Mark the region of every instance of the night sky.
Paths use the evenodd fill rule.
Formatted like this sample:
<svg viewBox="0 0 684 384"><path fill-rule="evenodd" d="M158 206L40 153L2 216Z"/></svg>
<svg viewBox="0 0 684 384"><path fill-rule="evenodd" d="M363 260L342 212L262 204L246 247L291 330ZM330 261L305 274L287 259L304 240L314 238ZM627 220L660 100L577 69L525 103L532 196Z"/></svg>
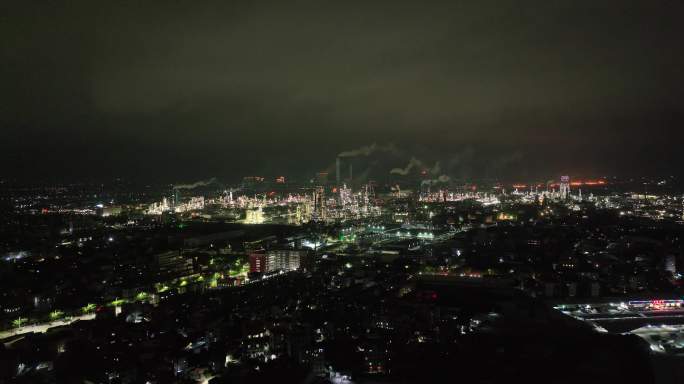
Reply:
<svg viewBox="0 0 684 384"><path fill-rule="evenodd" d="M684 2L677 0L556 1L552 0L429 1L187 1L86 1L82 2L9 0L0 4L0 177L25 179L46 178L69 180L119 176L160 181L190 180L215 176L229 181L248 174L306 176L333 165L337 153L377 144L354 160L360 176L369 170L386 176L391 168L406 167L412 156L430 168L439 161L439 173L455 178L495 177L517 179L567 174L583 176L681 174L684 112Z"/></svg>

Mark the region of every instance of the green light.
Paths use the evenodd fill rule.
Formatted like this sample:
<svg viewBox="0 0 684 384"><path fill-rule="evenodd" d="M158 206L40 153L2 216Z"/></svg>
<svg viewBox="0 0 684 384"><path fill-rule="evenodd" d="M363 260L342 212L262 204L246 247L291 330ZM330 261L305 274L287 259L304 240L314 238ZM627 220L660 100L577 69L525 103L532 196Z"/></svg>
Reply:
<svg viewBox="0 0 684 384"><path fill-rule="evenodd" d="M12 326L15 327L20 327L24 325L28 320L29 319L25 318L20 317L12 321Z"/></svg>
<svg viewBox="0 0 684 384"><path fill-rule="evenodd" d="M59 310L54 310L56 311L51 312L49 316L50 316L50 320L56 320L64 316L64 312Z"/></svg>
<svg viewBox="0 0 684 384"><path fill-rule="evenodd" d="M146 300L148 298L148 294L145 292L141 292L136 295L136 300L141 301Z"/></svg>
<svg viewBox="0 0 684 384"><path fill-rule="evenodd" d="M112 306L120 306L125 303L125 300L121 299L116 299L109 304Z"/></svg>
<svg viewBox="0 0 684 384"><path fill-rule="evenodd" d="M232 269L228 270L228 273L229 277L245 276L248 274L249 270L249 265L250 264L247 263L243 264L235 264L240 268L236 269Z"/></svg>
<svg viewBox="0 0 684 384"><path fill-rule="evenodd" d="M187 280L182 280L180 284L181 287L187 286L188 283Z"/></svg>
<svg viewBox="0 0 684 384"><path fill-rule="evenodd" d="M85 314L93 312L96 308L96 305L91 303L90 303L80 309Z"/></svg>

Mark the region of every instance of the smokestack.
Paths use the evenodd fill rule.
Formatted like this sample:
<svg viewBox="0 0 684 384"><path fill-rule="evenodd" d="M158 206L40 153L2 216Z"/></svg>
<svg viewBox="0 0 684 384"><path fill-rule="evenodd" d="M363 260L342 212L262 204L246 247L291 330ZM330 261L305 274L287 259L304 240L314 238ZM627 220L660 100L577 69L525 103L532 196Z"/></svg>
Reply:
<svg viewBox="0 0 684 384"><path fill-rule="evenodd" d="M353 168L351 163L350 162L349 169L349 179L350 185L351 185L353 178Z"/></svg>
<svg viewBox="0 0 684 384"><path fill-rule="evenodd" d="M336 183L339 187L340 183L340 179L341 177L340 173L341 161L340 157L337 157L336 160Z"/></svg>

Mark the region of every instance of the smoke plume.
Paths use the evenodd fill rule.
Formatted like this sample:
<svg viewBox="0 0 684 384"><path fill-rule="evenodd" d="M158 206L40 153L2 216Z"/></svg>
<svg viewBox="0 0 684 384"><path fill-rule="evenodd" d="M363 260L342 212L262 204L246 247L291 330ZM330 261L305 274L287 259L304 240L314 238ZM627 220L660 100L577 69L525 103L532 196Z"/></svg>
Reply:
<svg viewBox="0 0 684 384"><path fill-rule="evenodd" d="M423 185L431 185L443 183L447 183L450 181L450 177L447 175L440 175L437 179L424 180L420 183Z"/></svg>
<svg viewBox="0 0 684 384"><path fill-rule="evenodd" d="M402 168L393 168L390 172L390 174L402 175L403 176L408 175L412 171L417 168L427 168L423 162L415 157L412 157L406 167ZM434 166L426 170L432 175L439 174L441 170L441 166L439 161L437 161Z"/></svg>
<svg viewBox="0 0 684 384"><path fill-rule="evenodd" d="M369 156L376 152L389 152L393 153L397 151L397 150L394 144L381 145L373 144L355 149L347 151L341 152L337 157L350 157Z"/></svg>
<svg viewBox="0 0 684 384"><path fill-rule="evenodd" d="M190 184L184 184L176 185L175 184L174 189L193 189L198 187L205 186L215 183L218 180L214 177L209 179L205 180L198 181L194 183Z"/></svg>

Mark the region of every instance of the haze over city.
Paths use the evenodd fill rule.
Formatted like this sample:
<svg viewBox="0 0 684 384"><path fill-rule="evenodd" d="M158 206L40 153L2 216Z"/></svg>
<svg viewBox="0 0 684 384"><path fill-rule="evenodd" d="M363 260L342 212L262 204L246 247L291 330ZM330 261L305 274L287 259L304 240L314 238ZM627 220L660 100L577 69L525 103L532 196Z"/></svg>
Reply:
<svg viewBox="0 0 684 384"><path fill-rule="evenodd" d="M682 92L684 56L680 43L682 2L672 1L620 1L593 2L543 1L414 2L398 1L316 3L220 1L160 3L42 2L9 2L3 7L0 81L3 85L0 119L3 135L0 151L5 175L23 179L122 177L172 182L216 176L234 180L244 174L286 174L303 178L332 164L336 153L364 146L394 144L402 153L385 167L399 167L413 156L428 162L440 161L454 177L549 177L560 172L586 175L675 174L683 164L677 154L682 138Z"/></svg>

